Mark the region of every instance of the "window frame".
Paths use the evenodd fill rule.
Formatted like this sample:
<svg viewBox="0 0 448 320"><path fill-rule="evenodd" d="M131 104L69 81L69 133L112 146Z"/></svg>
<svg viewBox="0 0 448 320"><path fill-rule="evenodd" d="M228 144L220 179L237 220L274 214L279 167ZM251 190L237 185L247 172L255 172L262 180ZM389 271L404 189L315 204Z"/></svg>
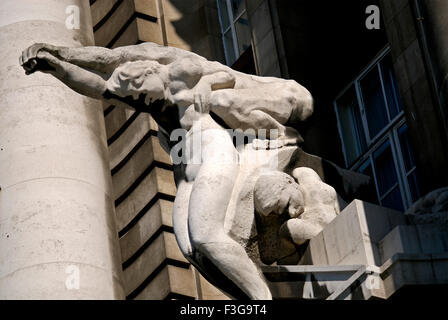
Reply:
<svg viewBox="0 0 448 320"><path fill-rule="evenodd" d="M232 41L234 49L234 54L236 58L234 62L236 61L241 54L239 51L239 47L235 24L243 15L247 13L247 8L246 8L234 18L232 7L230 0L224 0L227 7L227 11L229 20L229 25L225 30L223 27L221 5L219 0L216 0L217 2L218 15L219 19L222 40L224 48L224 52L227 65L231 65L230 61L229 52L226 42L225 38L225 34L230 30L232 37Z"/></svg>
<svg viewBox="0 0 448 320"><path fill-rule="evenodd" d="M359 75L354 78L335 98L333 104L334 110L336 117L339 136L341 140L341 146L346 167L351 170L358 171L365 162L369 161L371 168L376 190L377 198L380 204L398 185L404 209L406 209L413 204L408 178L416 169L416 164L407 173L403 157L401 144L398 131L406 122L403 109L398 111L395 117L392 118L388 100L386 93L382 62L385 57L390 53L390 46L386 46L378 54ZM362 127L366 142L366 149L355 159L349 162L345 143L343 133L342 123L340 117L338 103L339 99L345 95L352 87L354 87L362 122ZM373 137L370 136L364 100L360 82L367 74L376 68L379 75L382 93L389 122ZM389 141L393 158L395 170L397 175L397 183L382 195L380 195L375 163L374 154L386 141ZM394 84L392 90L399 95L398 89ZM353 138L359 140L358 136Z"/></svg>

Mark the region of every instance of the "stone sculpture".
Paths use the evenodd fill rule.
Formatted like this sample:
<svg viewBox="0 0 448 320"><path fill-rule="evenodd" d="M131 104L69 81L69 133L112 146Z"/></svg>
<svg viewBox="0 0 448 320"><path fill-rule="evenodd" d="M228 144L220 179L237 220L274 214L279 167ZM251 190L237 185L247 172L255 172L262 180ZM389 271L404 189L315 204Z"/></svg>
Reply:
<svg viewBox="0 0 448 320"><path fill-rule="evenodd" d="M315 236L322 231L324 227L334 219L340 211L340 207L337 194L333 187L323 182L315 171L310 168L304 167L300 167L293 170L292 174L294 179L282 172L273 172L260 176L255 186L255 203L256 211L261 214L266 215L273 213L280 215L287 209L290 219L283 223L279 231L280 236L290 240L296 244L301 245Z"/></svg>
<svg viewBox="0 0 448 320"><path fill-rule="evenodd" d="M252 299L271 299L271 294L260 272L241 246L224 231L225 215L239 169L237 151L228 133L211 117L211 112L232 129L253 129L257 135L258 129L267 129L267 137L271 138L269 130L274 128L279 145L296 144L303 140L298 132L284 124L304 120L310 116L313 110L312 99L309 92L294 81L268 77L264 78L237 72L217 62L211 62L193 53L175 48L161 46L151 43L112 49L94 47L72 48L58 47L47 44L36 44L23 51L20 62L27 74L39 71L51 74L79 93L94 98L107 100L112 103L146 112L150 112L158 124L161 143L168 151L175 145L168 138L173 131L180 128L187 130L187 143L199 138L201 149L199 154L193 150L183 163L174 169L178 188L173 215L173 221L176 238L183 254L201 271L207 276L213 267L226 276L244 295Z"/></svg>
<svg viewBox="0 0 448 320"><path fill-rule="evenodd" d="M296 247L319 232L339 212L340 204L344 203L333 188L321 181L324 174L333 180L338 189L347 199L369 182L359 175L357 182L347 184L347 172L330 163L304 153L297 145L303 140L299 132L287 125L308 119L314 110L311 94L295 81L269 77L260 77L237 72L217 62L212 62L191 52L150 43L143 44L110 49L99 47L66 48L45 44L36 44L23 51L19 61L28 75L38 71L53 75L78 93L93 98L106 100L112 104L151 114L159 126L158 136L165 151L177 150L181 142L169 138L179 129L185 130L181 162L173 162L177 191L173 213L174 232L181 252L210 282L236 298L271 299L271 294L263 276L254 262L271 263L295 254ZM253 240L257 237L255 210L264 216L274 211L278 216L287 211L290 217L279 224L259 224L260 232L258 242ZM228 128L253 132L250 142L234 144ZM251 250L266 239L270 250ZM253 155L261 155L259 162L252 160ZM267 183L271 185L271 190L263 190ZM280 188L270 194L273 185ZM283 238L277 240L279 229Z"/></svg>
<svg viewBox="0 0 448 320"><path fill-rule="evenodd" d="M412 224L439 224L448 227L448 186L443 188L437 189L429 193L415 202L405 213L405 214Z"/></svg>

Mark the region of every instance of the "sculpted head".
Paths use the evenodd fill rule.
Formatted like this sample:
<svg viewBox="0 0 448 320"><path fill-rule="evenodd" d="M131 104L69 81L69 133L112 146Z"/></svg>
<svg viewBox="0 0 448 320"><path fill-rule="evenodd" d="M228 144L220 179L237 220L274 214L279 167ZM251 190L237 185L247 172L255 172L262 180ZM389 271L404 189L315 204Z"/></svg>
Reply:
<svg viewBox="0 0 448 320"><path fill-rule="evenodd" d="M292 218L298 217L303 211L303 198L301 188L294 180L292 177L285 173L274 171L261 175L255 185L254 194L255 208L258 213L266 216L270 214L270 213L281 214L287 211Z"/></svg>
<svg viewBox="0 0 448 320"><path fill-rule="evenodd" d="M155 61L151 61L136 61L124 63L117 68L115 70L108 82L108 86L113 86L112 91L124 97L129 96L133 96L136 100L141 93L147 95L148 99L153 101L165 98L166 85L168 81L168 71L167 67ZM151 101L147 101L148 104Z"/></svg>

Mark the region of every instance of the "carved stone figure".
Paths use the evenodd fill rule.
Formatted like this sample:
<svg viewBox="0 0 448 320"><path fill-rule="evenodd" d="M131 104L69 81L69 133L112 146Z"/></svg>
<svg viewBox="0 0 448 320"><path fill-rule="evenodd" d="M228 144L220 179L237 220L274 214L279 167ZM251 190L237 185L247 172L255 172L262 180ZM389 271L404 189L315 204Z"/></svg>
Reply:
<svg viewBox="0 0 448 320"><path fill-rule="evenodd" d="M279 146L295 145L302 140L300 134L286 124L308 119L313 110L312 97L307 90L294 81L268 77L258 77L237 72L217 62L211 62L193 53L175 48L161 46L151 43L145 43L138 45L109 49L97 47L70 48L58 47L46 44L36 44L25 50L20 58L20 63L28 74L39 71L51 74L79 93L94 98L107 100L113 104L151 113L159 126L159 139L168 152L176 143L169 140L170 133L179 128L187 130L186 139L188 145L196 139L200 140L201 150L199 155L192 150L183 163L175 166L174 171L178 190L174 206L173 221L176 238L182 253L212 282L238 298L271 299L271 294L261 274L242 246L225 231L226 213L240 169L238 153L228 133L224 130L223 123L230 128L244 130L253 129L257 135L259 129L266 129L268 138L277 140ZM270 129L276 129L279 137L270 137Z"/></svg>
<svg viewBox="0 0 448 320"><path fill-rule="evenodd" d="M433 223L440 224L448 228L448 187L444 187L433 191L429 193L415 202L405 213L405 214L412 223L417 224L429 224Z"/></svg>
<svg viewBox="0 0 448 320"><path fill-rule="evenodd" d="M285 173L276 171L265 174L260 176L255 186L254 196L255 202L255 208L258 213L266 216L272 213L279 215L285 212L288 212L290 219L286 220L280 228L279 235L291 241L298 245L301 245L321 232L325 226L331 222L340 212L340 204L338 200L338 196L334 188L323 182L315 171L310 168L304 167L300 167L293 170L292 174L294 179Z"/></svg>

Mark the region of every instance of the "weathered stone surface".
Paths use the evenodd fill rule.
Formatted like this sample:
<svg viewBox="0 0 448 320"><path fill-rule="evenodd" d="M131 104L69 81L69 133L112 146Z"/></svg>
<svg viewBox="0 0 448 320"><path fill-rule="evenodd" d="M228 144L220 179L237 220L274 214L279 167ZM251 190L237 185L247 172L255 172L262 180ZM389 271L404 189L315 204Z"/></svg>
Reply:
<svg viewBox="0 0 448 320"><path fill-rule="evenodd" d="M446 227L448 227L448 187L444 187L433 191L429 193L414 203L405 213L408 218L412 223L417 224L426 224L437 223Z"/></svg>
<svg viewBox="0 0 448 320"><path fill-rule="evenodd" d="M36 41L45 41L67 46L90 45L94 43L89 5L88 1L70 0L3 0L0 5L0 41L5 44L0 50L0 184L0 299L123 299L121 262L114 213L103 113L100 103L66 89L60 81L43 74L26 76L18 61L22 50ZM68 15L65 10L70 6L77 6L80 14L80 28L73 30L65 26ZM72 289L66 282L75 276ZM76 289L76 277L79 273L79 289Z"/></svg>

